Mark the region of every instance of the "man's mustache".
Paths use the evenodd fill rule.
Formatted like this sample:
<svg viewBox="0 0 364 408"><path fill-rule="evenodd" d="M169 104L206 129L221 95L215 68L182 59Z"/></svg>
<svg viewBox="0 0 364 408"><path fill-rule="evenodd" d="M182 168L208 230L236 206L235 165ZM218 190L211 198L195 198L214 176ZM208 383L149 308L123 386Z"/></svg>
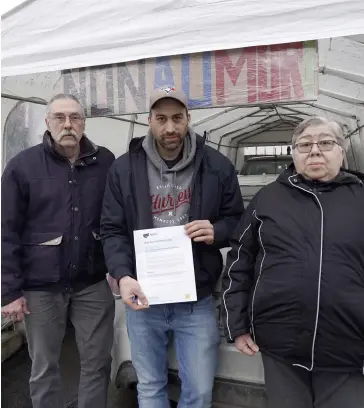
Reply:
<svg viewBox="0 0 364 408"><path fill-rule="evenodd" d="M59 140L66 136L74 136L72 137L77 138L77 136L75 132L71 130L63 130L59 135Z"/></svg>
<svg viewBox="0 0 364 408"><path fill-rule="evenodd" d="M172 133L170 134L164 134L163 137L165 138L172 137L176 137L181 138L180 134L178 133Z"/></svg>

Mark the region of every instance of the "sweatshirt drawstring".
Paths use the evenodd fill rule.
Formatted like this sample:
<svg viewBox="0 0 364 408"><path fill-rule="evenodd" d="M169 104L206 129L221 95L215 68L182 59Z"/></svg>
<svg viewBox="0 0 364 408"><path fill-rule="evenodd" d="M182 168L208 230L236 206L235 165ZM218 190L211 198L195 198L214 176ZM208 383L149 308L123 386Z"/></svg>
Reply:
<svg viewBox="0 0 364 408"><path fill-rule="evenodd" d="M173 214L175 217L176 213L176 205L177 197L176 178L176 171L173 171L173 179L172 183L173 193ZM162 186L163 184L163 164L161 161L160 170L160 182ZM159 211L159 215L161 215L162 211L162 205L160 205Z"/></svg>
<svg viewBox="0 0 364 408"><path fill-rule="evenodd" d="M176 213L176 204L177 198L176 181L176 173L174 170L173 175L173 196L174 210L173 214L175 217Z"/></svg>
<svg viewBox="0 0 364 408"><path fill-rule="evenodd" d="M163 164L164 163L160 162L160 184L163 185ZM160 207L159 210L159 215L161 215L162 211L162 205L158 206Z"/></svg>

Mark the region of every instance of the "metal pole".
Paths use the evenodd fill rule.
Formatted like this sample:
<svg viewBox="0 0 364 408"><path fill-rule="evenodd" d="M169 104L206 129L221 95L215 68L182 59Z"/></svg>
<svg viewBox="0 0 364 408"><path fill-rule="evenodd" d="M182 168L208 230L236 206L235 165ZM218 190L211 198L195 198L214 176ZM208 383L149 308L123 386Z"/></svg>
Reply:
<svg viewBox="0 0 364 408"><path fill-rule="evenodd" d="M326 106L313 103L308 103L306 102L305 104L312 107L326 111L342 116L348 117L356 120L357 118L356 116L348 113L349 112L344 112L340 110L332 108L326 107Z"/></svg>
<svg viewBox="0 0 364 408"><path fill-rule="evenodd" d="M273 115L269 115L262 119L254 123L244 127L244 128L232 131L225 134L220 137L220 141L221 143L223 138L224 138L235 134L241 132L242 129L248 129L249 127L253 127L261 123L262 123L268 119L270 119L276 116L275 114Z"/></svg>
<svg viewBox="0 0 364 408"><path fill-rule="evenodd" d="M132 123L143 126L149 127L149 125L145 123L140 122L131 120L129 119L117 117L111 116L91 116L87 118L93 118L106 117L115 120L123 121L125 122ZM131 115L134 116L138 116L136 115Z"/></svg>
<svg viewBox="0 0 364 408"><path fill-rule="evenodd" d="M352 82L364 84L364 77L360 75L340 70L326 67L327 66L320 66L319 69L319 73L322 73L323 75L327 74L338 77L348 80Z"/></svg>
<svg viewBox="0 0 364 408"><path fill-rule="evenodd" d="M216 113L201 119L201 120L197 121L191 125L194 126L198 126L216 118L220 116L233 110L239 109L241 107L233 107L225 109L222 112L218 112Z"/></svg>
<svg viewBox="0 0 364 408"><path fill-rule="evenodd" d="M47 105L47 102L39 98L26 98L18 96L11 95L9 94L1 93L1 97L7 99L9 99L17 101L28 102L36 104L45 105Z"/></svg>
<svg viewBox="0 0 364 408"><path fill-rule="evenodd" d="M259 128L261 129L256 129L252 131L245 133L243 133L237 136L233 137L230 141L230 143L236 140L236 139L240 139L239 142L243 140L249 139L249 138L261 133L264 131L269 130L276 127L282 122L278 121L274 121L263 125Z"/></svg>
<svg viewBox="0 0 364 408"><path fill-rule="evenodd" d="M132 116L132 120L134 120L135 121L130 123L129 131L128 136L127 145L128 147L133 137L134 132L135 122L137 118L137 115L135 114L133 115Z"/></svg>
<svg viewBox="0 0 364 408"><path fill-rule="evenodd" d="M7 99L18 101L26 102L43 105L47 105L47 102L43 100L36 98L27 98L8 94L2 93L1 92L1 97ZM87 119L90 119L103 117L110 118L110 119L122 121L130 123L134 123L142 126L146 126L148 127L149 125L144 123L131 120L130 119L122 118L114 116L87 116Z"/></svg>
<svg viewBox="0 0 364 408"><path fill-rule="evenodd" d="M230 125L237 122L249 117L254 116L255 113L257 113L261 111L261 109L258 109L246 115L244 115L231 121L217 127L210 130L209 133L211 133L221 129Z"/></svg>
<svg viewBox="0 0 364 408"><path fill-rule="evenodd" d="M297 109L289 108L285 106L281 105L283 106L280 106L280 108L287 110L291 112L306 116L312 116L311 114L303 112ZM288 114L284 114L285 116L289 116Z"/></svg>
<svg viewBox="0 0 364 408"><path fill-rule="evenodd" d="M352 104L363 106L364 106L364 100L362 99L355 98L346 96L346 95L339 94L325 90L321 89L319 90L319 94L345 102Z"/></svg>

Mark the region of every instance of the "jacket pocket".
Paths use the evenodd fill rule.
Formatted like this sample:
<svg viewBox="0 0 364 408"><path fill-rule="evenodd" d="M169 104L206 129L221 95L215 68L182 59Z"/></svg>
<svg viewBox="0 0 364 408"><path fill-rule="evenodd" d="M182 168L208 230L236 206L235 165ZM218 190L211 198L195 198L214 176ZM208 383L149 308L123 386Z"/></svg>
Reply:
<svg viewBox="0 0 364 408"><path fill-rule="evenodd" d="M59 281L61 273L61 244L63 240L63 234L59 232L33 232L25 234L22 238L23 248L23 254L22 263L27 282L41 284L54 283Z"/></svg>

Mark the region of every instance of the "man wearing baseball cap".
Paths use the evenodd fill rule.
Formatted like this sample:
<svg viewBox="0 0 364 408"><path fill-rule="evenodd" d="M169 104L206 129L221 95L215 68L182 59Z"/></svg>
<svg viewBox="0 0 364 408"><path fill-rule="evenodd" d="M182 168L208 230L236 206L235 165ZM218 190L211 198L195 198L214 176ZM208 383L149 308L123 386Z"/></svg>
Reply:
<svg viewBox="0 0 364 408"><path fill-rule="evenodd" d="M228 239L244 210L243 203L234 167L226 157L216 150L205 145L202 138L189 127L190 119L186 95L170 86L152 91L150 98L149 131L146 137L132 139L129 151L116 160L110 171L105 192L101 224L101 234L108 271L119 283L120 291L127 310L127 325L133 362L138 378L138 396L140 408L169 408L167 387L168 379L167 354L169 334L173 334L182 385L179 407L204 408L211 407L214 378L217 369L220 338L216 320L216 313L212 293L223 268L222 258L219 249L228 246ZM133 241L133 231L142 229L184 225L187 234L192 240L197 293L198 301L150 306L137 281Z"/></svg>

